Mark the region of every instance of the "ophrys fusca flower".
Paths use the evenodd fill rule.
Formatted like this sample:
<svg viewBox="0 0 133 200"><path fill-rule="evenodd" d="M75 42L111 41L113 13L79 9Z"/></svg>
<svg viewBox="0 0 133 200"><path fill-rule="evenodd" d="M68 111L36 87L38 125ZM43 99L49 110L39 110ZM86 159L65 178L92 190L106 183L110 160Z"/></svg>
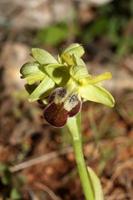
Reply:
<svg viewBox="0 0 133 200"><path fill-rule="evenodd" d="M113 107L114 103L114 99L110 93L104 88L100 85L101 81L111 78L111 73L109 72L96 76L90 75L84 62L81 58L84 53L84 50L82 46L78 44L73 44L66 48L56 59L50 54L46 51L38 48L32 48L32 54L34 61L24 64L21 69L22 78L26 79L27 83L26 88L29 94L29 100L34 101L39 100L43 102L46 106L44 110L44 116L47 121L52 125L57 127L61 127L66 124L68 117L72 117L78 113L81 110L82 102L89 100L95 102L104 104L108 106Z"/></svg>

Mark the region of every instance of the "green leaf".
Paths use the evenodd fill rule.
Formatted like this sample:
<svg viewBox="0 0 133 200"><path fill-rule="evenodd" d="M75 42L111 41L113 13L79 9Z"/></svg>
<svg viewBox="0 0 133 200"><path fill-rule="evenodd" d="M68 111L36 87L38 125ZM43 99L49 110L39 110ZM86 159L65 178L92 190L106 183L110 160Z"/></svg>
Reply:
<svg viewBox="0 0 133 200"><path fill-rule="evenodd" d="M37 100L43 95L46 93L47 93L53 88L54 88L55 83L51 80L53 79L51 79L47 76L45 76L45 77L42 81L35 89L29 96L28 100L29 98L29 102L30 100L32 102Z"/></svg>
<svg viewBox="0 0 133 200"><path fill-rule="evenodd" d="M89 167L87 167L88 171L88 174L90 178L92 185L94 193L95 200L104 200L104 197L101 184L99 179L93 170Z"/></svg>
<svg viewBox="0 0 133 200"><path fill-rule="evenodd" d="M82 47L83 46L77 43L74 43L72 44L67 48L64 50L64 53L68 53L72 55L72 54L79 57L82 57L84 53L84 48Z"/></svg>
<svg viewBox="0 0 133 200"><path fill-rule="evenodd" d="M69 76L69 71L67 67L63 65L59 64L50 64L52 65L48 65L44 67L44 69L47 74L48 75L49 75L52 80L57 84L61 86L65 85L69 79L70 75Z"/></svg>
<svg viewBox="0 0 133 200"><path fill-rule="evenodd" d="M45 65L53 63L57 63L57 61L51 54L44 50L39 48L32 48L32 55L36 61L37 61L41 64Z"/></svg>
<svg viewBox="0 0 133 200"><path fill-rule="evenodd" d="M86 100L93 101L95 102L104 104L110 107L113 107L115 102L113 97L107 90L100 86L96 85L83 85L85 86L81 86L79 89L79 93L83 99L84 98Z"/></svg>
<svg viewBox="0 0 133 200"><path fill-rule="evenodd" d="M28 84L32 84L38 81L41 81L45 75L39 68L39 64L34 62L35 63L28 63L24 64L20 70L21 75L22 73L22 78L25 78L26 79Z"/></svg>

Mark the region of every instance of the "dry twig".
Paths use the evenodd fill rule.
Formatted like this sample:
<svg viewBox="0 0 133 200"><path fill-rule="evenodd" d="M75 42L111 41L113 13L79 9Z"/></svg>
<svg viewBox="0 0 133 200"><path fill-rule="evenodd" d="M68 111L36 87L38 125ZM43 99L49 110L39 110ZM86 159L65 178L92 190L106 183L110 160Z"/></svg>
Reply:
<svg viewBox="0 0 133 200"><path fill-rule="evenodd" d="M12 172L16 172L32 166L40 163L45 162L45 163L50 161L58 157L59 156L67 154L73 151L71 147L69 146L59 151L56 151L43 155L36 158L34 158L30 160L23 162L12 167L10 167L10 171Z"/></svg>

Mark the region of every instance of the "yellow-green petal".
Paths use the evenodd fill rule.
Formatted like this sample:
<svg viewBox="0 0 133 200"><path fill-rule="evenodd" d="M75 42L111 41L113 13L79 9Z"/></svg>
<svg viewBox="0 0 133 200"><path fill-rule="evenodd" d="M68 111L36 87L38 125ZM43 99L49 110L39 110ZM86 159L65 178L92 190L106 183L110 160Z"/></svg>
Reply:
<svg viewBox="0 0 133 200"><path fill-rule="evenodd" d="M32 102L38 100L40 98L41 98L42 95L45 95L46 92L51 91L51 89L53 89L55 85L54 81L47 76L45 76L45 77L41 82L29 96L28 100L29 98L29 102L30 101Z"/></svg>
<svg viewBox="0 0 133 200"><path fill-rule="evenodd" d="M40 72L37 73L32 75L27 76L25 79L27 82L27 84L31 85L39 81L42 81L44 78L45 74Z"/></svg>
<svg viewBox="0 0 133 200"><path fill-rule="evenodd" d="M86 67L86 65L83 60L84 59L82 59L76 55L73 55L75 63L75 65L83 66Z"/></svg>
<svg viewBox="0 0 133 200"><path fill-rule="evenodd" d="M96 85L83 85L85 86L81 86L79 89L79 95L86 100L87 100L99 103L106 105L110 107L113 107L115 102L113 97L107 90L100 86Z"/></svg>
<svg viewBox="0 0 133 200"><path fill-rule="evenodd" d="M75 65L75 61L74 56L66 52L67 53L63 53L60 58L61 58L61 61L64 65L64 63L68 65L69 66Z"/></svg>
<svg viewBox="0 0 133 200"><path fill-rule="evenodd" d="M112 74L110 72L106 72L102 74L97 76L90 76L89 74L89 76L85 78L80 80L81 84L85 85L90 84L95 84L105 80L108 80L112 78Z"/></svg>

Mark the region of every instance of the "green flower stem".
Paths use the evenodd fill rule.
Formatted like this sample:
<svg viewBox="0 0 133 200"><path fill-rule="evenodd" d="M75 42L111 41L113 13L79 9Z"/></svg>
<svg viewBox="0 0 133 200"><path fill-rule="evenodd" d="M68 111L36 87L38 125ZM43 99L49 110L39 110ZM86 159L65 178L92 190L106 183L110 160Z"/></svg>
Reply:
<svg viewBox="0 0 133 200"><path fill-rule="evenodd" d="M72 137L73 144L75 156L76 161L78 169L78 172L80 177L81 183L84 193L86 200L94 200L94 193L92 188L92 184L87 169L84 158L82 146L82 143L80 131L80 116L76 116L78 117L69 118L67 125Z"/></svg>
<svg viewBox="0 0 133 200"><path fill-rule="evenodd" d="M91 184L89 178L89 177L85 163L85 161L83 155L81 140L80 139L78 140L73 140L73 145L76 159L78 170L78 171L80 178L84 193L84 194L86 198L86 200L92 200L94 199L93 194L92 187L91 189Z"/></svg>

